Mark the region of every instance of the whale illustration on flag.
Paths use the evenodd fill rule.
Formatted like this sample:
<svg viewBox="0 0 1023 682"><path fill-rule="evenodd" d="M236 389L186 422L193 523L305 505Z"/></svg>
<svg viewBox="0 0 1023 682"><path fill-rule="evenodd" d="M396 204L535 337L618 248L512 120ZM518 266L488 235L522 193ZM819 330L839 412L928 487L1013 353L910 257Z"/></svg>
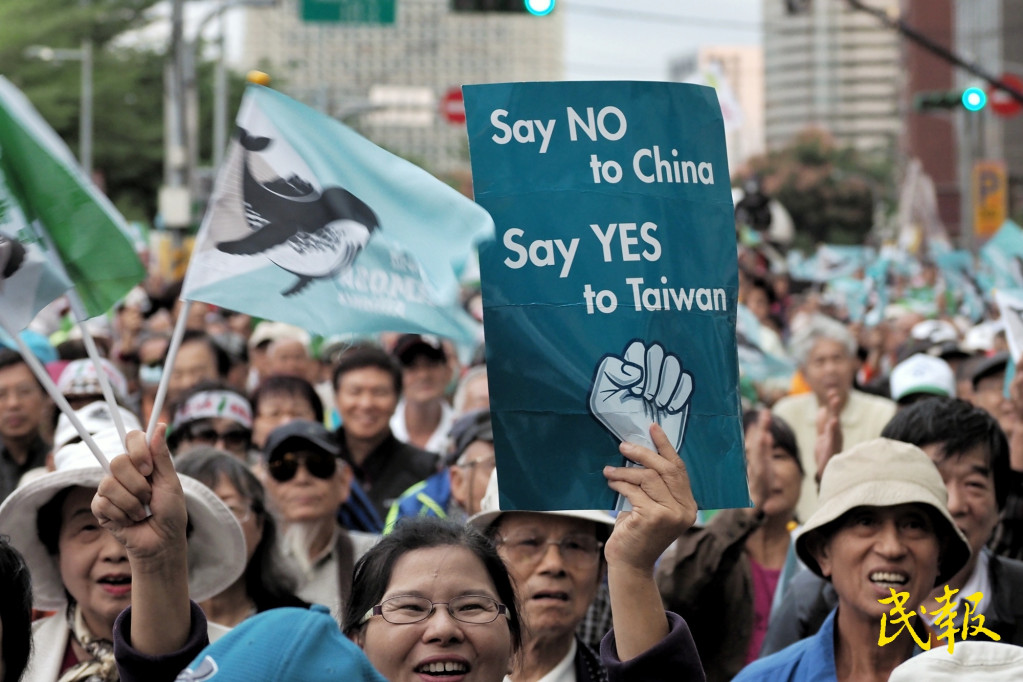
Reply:
<svg viewBox="0 0 1023 682"><path fill-rule="evenodd" d="M251 85L247 91L237 118L237 133L218 176L210 204L199 231L183 287L182 299L202 301L265 318L287 322L322 335L350 332L369 333L388 330L430 333L468 342L475 338L478 325L458 304L458 286L479 240L493 234L493 221L484 209L426 172L372 144L341 123L266 87Z"/></svg>

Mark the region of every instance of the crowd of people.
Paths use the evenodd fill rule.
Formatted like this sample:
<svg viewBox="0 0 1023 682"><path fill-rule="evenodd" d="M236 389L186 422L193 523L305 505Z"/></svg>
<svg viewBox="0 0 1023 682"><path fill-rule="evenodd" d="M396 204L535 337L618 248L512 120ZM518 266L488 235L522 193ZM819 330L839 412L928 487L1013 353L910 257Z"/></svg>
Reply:
<svg viewBox="0 0 1023 682"><path fill-rule="evenodd" d="M97 680L446 679L494 681L899 679L904 670L939 670L941 653L964 675L975 666L1023 671L1023 386L995 310L979 323L890 301L880 322L866 326L815 286L801 288L747 251L740 257L739 301L758 326L742 341L789 372L740 367L750 509L697 510L681 458L657 425L650 429L655 449L623 442L620 453L641 467L606 468L607 485L630 500L630 512L501 510L486 369L482 352L420 333L317 339L300 329L194 303L174 362L167 359L176 307L139 288L91 332L105 357L96 364L73 333L37 337L31 347L110 464L107 472L16 350L0 352L0 682ZM100 371L115 391L117 411L103 399ZM161 424L150 441L140 431L156 410ZM165 372L167 400L158 406L155 392Z"/></svg>

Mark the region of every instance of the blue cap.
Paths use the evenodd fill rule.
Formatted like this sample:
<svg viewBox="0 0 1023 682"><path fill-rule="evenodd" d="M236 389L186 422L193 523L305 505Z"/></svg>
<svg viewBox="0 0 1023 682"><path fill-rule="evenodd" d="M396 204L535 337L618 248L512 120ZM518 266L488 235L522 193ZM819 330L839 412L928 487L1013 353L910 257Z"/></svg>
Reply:
<svg viewBox="0 0 1023 682"><path fill-rule="evenodd" d="M347 681L386 682L385 678L374 669L360 648L342 634L338 625L325 606L314 605L307 609L287 607L272 609L247 619L215 642L206 647L192 663L176 677L178 681L247 682L297 680L308 682L328 682Z"/></svg>

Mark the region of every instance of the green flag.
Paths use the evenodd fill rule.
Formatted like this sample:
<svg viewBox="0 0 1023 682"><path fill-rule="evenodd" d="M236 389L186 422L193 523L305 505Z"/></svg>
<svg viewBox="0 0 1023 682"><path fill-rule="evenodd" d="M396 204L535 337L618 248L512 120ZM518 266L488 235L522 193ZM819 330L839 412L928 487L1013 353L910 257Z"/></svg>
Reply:
<svg viewBox="0 0 1023 682"><path fill-rule="evenodd" d="M144 278L145 270L136 253L123 218L110 202L84 175L64 143L33 107L26 97L4 77L0 76L0 168L6 177L11 193L26 217L44 230L55 248L90 317L104 314L136 284Z"/></svg>

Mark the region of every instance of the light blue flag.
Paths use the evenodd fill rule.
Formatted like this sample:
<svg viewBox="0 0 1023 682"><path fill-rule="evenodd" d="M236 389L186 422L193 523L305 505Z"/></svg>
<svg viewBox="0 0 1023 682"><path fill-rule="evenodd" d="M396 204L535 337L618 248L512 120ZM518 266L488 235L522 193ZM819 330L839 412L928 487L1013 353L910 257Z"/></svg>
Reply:
<svg viewBox="0 0 1023 682"><path fill-rule="evenodd" d="M946 292L951 292L953 299L951 313L964 315L977 324L984 318L988 293L991 288L991 277L989 273L985 273L984 262L977 259L968 251L957 250L955 251L942 251L932 253L932 258L940 270L945 281Z"/></svg>
<svg viewBox="0 0 1023 682"><path fill-rule="evenodd" d="M780 357L764 350L759 341L761 324L752 311L742 304L737 304L737 322L736 326L738 358L741 376L755 382L761 382L773 379L788 379L795 373L795 362L786 357Z"/></svg>
<svg viewBox="0 0 1023 682"><path fill-rule="evenodd" d="M42 308L62 295L71 287L71 283L53 263L46 249L46 243L40 236L35 225L29 222L11 192L0 164L0 325L13 334L26 328L35 316Z"/></svg>
<svg viewBox="0 0 1023 682"><path fill-rule="evenodd" d="M621 81L493 84L463 87L476 200L494 216L498 236L479 248L490 390L502 509L610 509L616 499L601 471L605 465L623 465L619 442L650 443L649 426L658 422L686 464L696 500L704 509L749 506L742 435L736 338L737 246L721 110L713 89L689 84Z"/></svg>
<svg viewBox="0 0 1023 682"><path fill-rule="evenodd" d="M478 324L457 305L458 283L477 241L493 233L493 223L486 211L433 176L368 141L335 120L271 89L251 84L247 90L237 118L238 134L219 173L210 206L199 231L181 296L266 318L287 322L325 336L338 333L371 333L386 330L431 333L471 344Z"/></svg>
<svg viewBox="0 0 1023 682"><path fill-rule="evenodd" d="M826 283L838 277L849 277L867 266L873 259L875 255L874 249L862 246L822 244L812 256L806 257L796 252L790 252L788 258L789 273L794 279Z"/></svg>
<svg viewBox="0 0 1023 682"><path fill-rule="evenodd" d="M993 237L986 242L980 249L980 257L990 266L993 277L993 285L999 288L1016 288L1023 287L1023 229L1013 221L1007 220Z"/></svg>
<svg viewBox="0 0 1023 682"><path fill-rule="evenodd" d="M868 285L863 295L864 316L863 321L867 326L875 326L881 323L889 301L888 272L893 259L885 257L880 257L866 267L865 274Z"/></svg>

